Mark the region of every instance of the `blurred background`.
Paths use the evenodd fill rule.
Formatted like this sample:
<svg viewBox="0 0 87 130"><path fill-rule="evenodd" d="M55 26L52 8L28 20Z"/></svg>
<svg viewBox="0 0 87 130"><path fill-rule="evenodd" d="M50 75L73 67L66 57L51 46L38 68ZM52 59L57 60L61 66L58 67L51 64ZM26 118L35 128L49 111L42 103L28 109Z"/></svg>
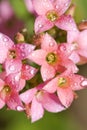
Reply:
<svg viewBox="0 0 87 130"><path fill-rule="evenodd" d="M79 97L73 102L69 109L66 110L62 112L56 114L45 112L44 118L32 124L31 124L30 120L27 119L25 114L20 112L6 110L6 108L4 108L1 110L0 111L0 130L45 130L43 129L50 130L73 130L87 130L87 101L86 103L87 97L87 90L82 90L78 92L77 92ZM33 10L30 2L32 0L0 0L0 32L7 34L7 35L13 39L14 39L14 35L19 31L23 31L27 30L24 28L27 28L29 36L30 36L34 33L33 30L34 19L35 19L32 13L36 13ZM87 0L73 0L73 1L76 5L75 19L78 23L83 20L87 18ZM80 72L79 73L87 77L87 65L85 65L78 67L80 68Z"/></svg>

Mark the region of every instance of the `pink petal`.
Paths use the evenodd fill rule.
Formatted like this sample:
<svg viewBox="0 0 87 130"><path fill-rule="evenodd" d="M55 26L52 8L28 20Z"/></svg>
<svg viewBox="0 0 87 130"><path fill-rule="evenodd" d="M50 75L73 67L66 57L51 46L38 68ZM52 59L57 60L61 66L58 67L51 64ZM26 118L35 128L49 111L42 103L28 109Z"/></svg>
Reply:
<svg viewBox="0 0 87 130"><path fill-rule="evenodd" d="M55 71L54 67L45 63L45 65L44 63L41 67L41 74L43 81L49 80L50 79L54 77L56 72Z"/></svg>
<svg viewBox="0 0 87 130"><path fill-rule="evenodd" d="M1 91L5 84L5 83L1 78L0 80L0 91Z"/></svg>
<svg viewBox="0 0 87 130"><path fill-rule="evenodd" d="M80 62L80 57L74 50L71 55L70 54L69 59L73 61L75 64Z"/></svg>
<svg viewBox="0 0 87 130"><path fill-rule="evenodd" d="M9 37L1 33L0 34L0 49L1 47L0 54L0 63L3 63L7 57L8 50L12 47L14 43L13 43Z"/></svg>
<svg viewBox="0 0 87 130"><path fill-rule="evenodd" d="M79 34L79 31L78 30L74 31L70 30L72 31L68 31L67 34L67 41L68 43L72 43L76 42L77 38Z"/></svg>
<svg viewBox="0 0 87 130"><path fill-rule="evenodd" d="M42 65L44 63L46 55L47 55L47 52L45 50L39 49L34 51L29 55L29 57L28 58L34 62L40 65Z"/></svg>
<svg viewBox="0 0 87 130"><path fill-rule="evenodd" d="M34 67L27 65L23 65L22 68L22 74L21 74L23 79L28 80L29 80L34 77L34 76L37 72L37 68L36 70Z"/></svg>
<svg viewBox="0 0 87 130"><path fill-rule="evenodd" d="M59 16L63 14L64 14L64 13L68 8L71 2L71 0L55 0L51 3L53 3L54 9L56 9L59 15ZM53 0L51 0L51 1L52 1Z"/></svg>
<svg viewBox="0 0 87 130"><path fill-rule="evenodd" d="M17 88L18 91L20 91L25 87L26 83L26 81L25 80L21 78L19 82L19 86Z"/></svg>
<svg viewBox="0 0 87 130"><path fill-rule="evenodd" d="M4 107L5 103L1 98L0 100L0 109L2 109Z"/></svg>
<svg viewBox="0 0 87 130"><path fill-rule="evenodd" d="M72 61L68 59L67 59L63 62L61 63L64 64L65 68L68 69L68 70L74 72L72 73L77 73L79 69L78 68L73 61Z"/></svg>
<svg viewBox="0 0 87 130"><path fill-rule="evenodd" d="M12 40L7 36L1 33L0 34L0 48L1 46L7 48L5 49L10 49L14 44Z"/></svg>
<svg viewBox="0 0 87 130"><path fill-rule="evenodd" d="M18 55L17 55L19 59L26 59L29 55L35 48L35 46L30 44L24 43L20 43L22 44L17 44L16 47L16 49L18 53Z"/></svg>
<svg viewBox="0 0 87 130"><path fill-rule="evenodd" d="M52 52L57 50L58 48L58 46L55 40L47 33L43 35L41 42L41 48L49 52Z"/></svg>
<svg viewBox="0 0 87 130"><path fill-rule="evenodd" d="M8 99L7 97L6 99L6 103L9 108L10 109L14 110L18 110L19 111L18 107L19 108L20 106L21 110L23 110L23 106L18 94L16 91L13 91Z"/></svg>
<svg viewBox="0 0 87 130"><path fill-rule="evenodd" d="M0 46L1 50L0 51L0 62L1 64L6 60L8 51L5 47Z"/></svg>
<svg viewBox="0 0 87 130"><path fill-rule="evenodd" d="M41 103L42 101L43 106L47 111L52 112L56 112L54 113L59 112L65 109L60 102L57 96L53 94L44 93L43 97Z"/></svg>
<svg viewBox="0 0 87 130"><path fill-rule="evenodd" d="M13 88L17 91L19 92L23 87L24 89L25 84L25 80L21 79L21 73L12 73L14 74L10 74L5 78L5 82L10 86L12 87L10 88Z"/></svg>
<svg viewBox="0 0 87 130"><path fill-rule="evenodd" d="M83 30L85 31L80 32L78 36L76 41L77 43L78 48L77 48L80 55L86 57L87 57L87 30Z"/></svg>
<svg viewBox="0 0 87 130"><path fill-rule="evenodd" d="M80 32L77 38L77 41L79 48L83 49L87 51L87 30L83 30L85 31Z"/></svg>
<svg viewBox="0 0 87 130"><path fill-rule="evenodd" d="M71 89L72 88L59 88L58 86L58 91L57 92L59 99L61 102L65 107L69 107L71 104L74 98L74 94Z"/></svg>
<svg viewBox="0 0 87 130"><path fill-rule="evenodd" d="M50 93L54 93L57 89L58 85L58 77L55 78L47 83L43 88L45 90Z"/></svg>
<svg viewBox="0 0 87 130"><path fill-rule="evenodd" d="M35 33L40 33L45 31L48 30L54 26L54 23L50 22L49 20L44 17L46 16L38 16L35 21L35 23L34 27Z"/></svg>
<svg viewBox="0 0 87 130"><path fill-rule="evenodd" d="M37 91L37 89L35 88L31 89L30 89L25 92L21 94L20 95L20 99L26 104L30 103L35 95L35 94Z"/></svg>
<svg viewBox="0 0 87 130"><path fill-rule="evenodd" d="M33 4L34 8L38 15L45 15L47 13L45 12L49 12L48 11L53 9L53 7L50 1L51 0L44 0L46 1L40 0L36 1L38 0L33 0Z"/></svg>
<svg viewBox="0 0 87 130"><path fill-rule="evenodd" d="M40 103L35 99L37 98L33 98L33 100L31 106L31 118L32 122L34 122L38 120L43 117L44 111L44 110L41 103Z"/></svg>
<svg viewBox="0 0 87 130"><path fill-rule="evenodd" d="M72 74L70 78L72 79L71 84L72 91L73 90L79 90L84 89L85 86L87 86L87 78L86 80L83 76L76 74ZM85 84L84 85L84 83L85 83Z"/></svg>
<svg viewBox="0 0 87 130"><path fill-rule="evenodd" d="M69 15L65 16L67 15L63 15L56 21L55 25L59 28L63 30L70 31L77 31L77 29L74 19Z"/></svg>
<svg viewBox="0 0 87 130"><path fill-rule="evenodd" d="M20 60L19 59L15 59L11 60L8 59L8 61L7 59L4 65L6 72L7 76L8 75L12 73L17 73L21 70L22 64Z"/></svg>

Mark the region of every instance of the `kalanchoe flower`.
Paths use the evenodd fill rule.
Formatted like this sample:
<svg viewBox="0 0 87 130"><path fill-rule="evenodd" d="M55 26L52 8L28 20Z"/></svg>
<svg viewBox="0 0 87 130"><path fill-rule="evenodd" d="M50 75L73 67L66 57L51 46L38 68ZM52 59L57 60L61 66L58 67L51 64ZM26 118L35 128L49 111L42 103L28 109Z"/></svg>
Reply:
<svg viewBox="0 0 87 130"><path fill-rule="evenodd" d="M64 15L65 12L68 8L70 4L71 0L61 0L63 1L59 0L52 1L50 0L37 0L39 1L33 0L33 5L35 10L39 16L36 18L35 23L35 33L39 33L50 29L51 28L55 25L59 28L65 30L75 30L76 26L74 23L74 22L73 18L69 15L65 16L67 15Z"/></svg>
<svg viewBox="0 0 87 130"><path fill-rule="evenodd" d="M77 72L78 70L74 63L68 58L67 53L69 52L64 52L64 51L62 52L58 50L58 45L54 39L49 35L46 33L47 34L43 35L41 46L41 49L36 50L32 52L29 56L29 60L30 59L36 63L40 65L41 65L41 74L44 81L54 77L56 73L58 73L60 66L62 66L62 68L69 69L73 71L73 72ZM63 48L62 46L61 48Z"/></svg>
<svg viewBox="0 0 87 130"><path fill-rule="evenodd" d="M28 58L29 54L33 51L35 47L34 45L26 44L27 43L14 44L10 38L5 35L1 33L0 34L0 48L2 48L0 55L0 63L4 63L3 67L5 68L7 75L9 75L11 73L16 73L21 71L22 67L22 60L24 60Z"/></svg>
<svg viewBox="0 0 87 130"><path fill-rule="evenodd" d="M78 55L79 59L79 62L76 63L79 63L80 61L80 64L86 63L87 61L87 30L86 29L82 31L79 31L77 28L76 31L68 31L67 36L67 42L72 44L71 48L72 47L73 47L74 53L74 54ZM75 57L73 58L73 53L71 58L73 59L73 60L73 62Z"/></svg>
<svg viewBox="0 0 87 130"><path fill-rule="evenodd" d="M87 86L87 79L82 76L75 74L73 74L73 73L69 71L65 71L65 72L55 77L53 80L49 81L50 82L46 84L43 89L50 93L55 93L57 90L57 93L58 97L61 102L65 107L69 107L74 99L75 97L74 91L78 90L83 89Z"/></svg>
<svg viewBox="0 0 87 130"><path fill-rule="evenodd" d="M45 109L50 112L55 112L53 113L59 112L63 110L65 110L64 106L61 104L58 98L55 94L50 94L47 92L43 90L42 91L42 87L46 84L44 83L42 84L41 84L38 86L29 90L28 90L20 95L21 100L25 103L25 107L26 113L28 117L31 117L32 122L36 121L43 117L44 112L44 108Z"/></svg>
<svg viewBox="0 0 87 130"><path fill-rule="evenodd" d="M17 91L16 90L16 86L14 87L10 84L8 84L8 80L6 79L3 81L1 78L0 80L0 108L1 108L6 104L7 105L9 109L16 110L17 110L17 106L19 108L20 107L21 108L20 111L23 111L24 110L23 105L19 97L19 95Z"/></svg>

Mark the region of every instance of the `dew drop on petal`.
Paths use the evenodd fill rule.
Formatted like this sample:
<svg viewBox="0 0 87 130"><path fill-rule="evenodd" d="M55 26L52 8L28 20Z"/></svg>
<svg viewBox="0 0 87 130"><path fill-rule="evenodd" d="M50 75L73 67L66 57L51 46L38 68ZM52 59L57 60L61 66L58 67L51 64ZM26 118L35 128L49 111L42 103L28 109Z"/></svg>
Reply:
<svg viewBox="0 0 87 130"><path fill-rule="evenodd" d="M81 85L84 86L82 87L87 86L87 80L83 80L81 83Z"/></svg>
<svg viewBox="0 0 87 130"><path fill-rule="evenodd" d="M56 5L56 9L60 8L58 7L60 6Z"/></svg>
<svg viewBox="0 0 87 130"><path fill-rule="evenodd" d="M42 26L42 24L38 24L38 27L41 28Z"/></svg>
<svg viewBox="0 0 87 130"><path fill-rule="evenodd" d="M30 72L33 76L35 72L35 71L33 68Z"/></svg>
<svg viewBox="0 0 87 130"><path fill-rule="evenodd" d="M60 48L61 51L66 51L66 47L63 45L61 45Z"/></svg>
<svg viewBox="0 0 87 130"><path fill-rule="evenodd" d="M9 65L9 69L10 71L14 71L15 70L15 66L11 65L10 67Z"/></svg>
<svg viewBox="0 0 87 130"><path fill-rule="evenodd" d="M8 42L10 40L6 37L4 37L3 40L4 42Z"/></svg>
<svg viewBox="0 0 87 130"><path fill-rule="evenodd" d="M49 44L50 47L53 47L54 45L53 41L52 43L51 41Z"/></svg>
<svg viewBox="0 0 87 130"><path fill-rule="evenodd" d="M17 106L16 109L18 111L23 111L25 109L21 106Z"/></svg>

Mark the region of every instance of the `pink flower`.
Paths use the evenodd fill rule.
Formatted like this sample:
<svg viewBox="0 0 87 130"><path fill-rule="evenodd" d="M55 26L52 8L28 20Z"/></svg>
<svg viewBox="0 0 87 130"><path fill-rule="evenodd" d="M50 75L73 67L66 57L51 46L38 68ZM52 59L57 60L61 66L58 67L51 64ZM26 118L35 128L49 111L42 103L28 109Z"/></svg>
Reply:
<svg viewBox="0 0 87 130"><path fill-rule="evenodd" d="M7 105L9 109L21 111L23 111L24 110L23 105L19 97L19 95L17 91L16 92L16 87L14 87L10 84L9 84L7 79L4 80L4 82L1 78L0 80L0 108L1 108L6 104ZM20 110L19 109L20 107Z"/></svg>
<svg viewBox="0 0 87 130"><path fill-rule="evenodd" d="M41 74L44 81L47 80L48 80L54 77L56 73L58 73L60 67L61 65L64 71L64 68L67 69L69 69L73 71L73 72L77 72L78 70L74 63L69 59L67 55L68 55L67 52L62 51L58 50L58 45L54 39L49 35L46 33L47 34L43 35L41 46L41 49L36 50L32 52L29 56L29 60L30 59L39 65L41 65Z"/></svg>
<svg viewBox="0 0 87 130"><path fill-rule="evenodd" d="M37 0L39 1L33 0L33 3L34 9L39 16L36 18L35 23L35 33L39 33L50 29L51 28L55 25L59 28L65 30L74 30L76 28L76 24L75 26L73 18L69 15L68 16L64 15L65 12L68 8L70 4L71 0L54 0L56 1L48 0L45 1L41 0Z"/></svg>
<svg viewBox="0 0 87 130"><path fill-rule="evenodd" d="M86 85L87 88L87 79L82 76L75 74L73 74L73 73L69 71L65 71L65 72L57 76L55 76L57 77L47 83L44 87L43 89L50 93L55 93L57 90L57 93L58 97L61 102L65 107L69 107L74 99L75 97L74 91L81 90L79 89L84 89Z"/></svg>
<svg viewBox="0 0 87 130"><path fill-rule="evenodd" d="M20 95L21 100L25 103L25 107L27 116L30 117L31 117L32 122L36 121L37 120L38 120L43 117L44 112L44 108L45 109L50 112L56 112L54 113L59 112L66 109L61 105L61 104L58 98L55 94L50 94L47 92L43 90L42 89L42 88L44 84L39 85L38 87L30 89L31 90L28 90Z"/></svg>
<svg viewBox="0 0 87 130"><path fill-rule="evenodd" d="M78 30L78 29L75 31L68 31L67 36L67 42L72 44L73 48L75 54L77 54L79 58L79 62L83 63L87 62L87 30L81 31ZM73 60L73 57L72 58Z"/></svg>
<svg viewBox="0 0 87 130"><path fill-rule="evenodd" d="M14 44L10 38L5 35L1 33L0 34L0 46L1 50L0 57L0 63L4 63L4 65L3 65L8 76L10 73L16 73L21 71L22 65L22 60L28 59L27 58L32 51L33 51L35 47L34 45L26 44L27 43Z"/></svg>

